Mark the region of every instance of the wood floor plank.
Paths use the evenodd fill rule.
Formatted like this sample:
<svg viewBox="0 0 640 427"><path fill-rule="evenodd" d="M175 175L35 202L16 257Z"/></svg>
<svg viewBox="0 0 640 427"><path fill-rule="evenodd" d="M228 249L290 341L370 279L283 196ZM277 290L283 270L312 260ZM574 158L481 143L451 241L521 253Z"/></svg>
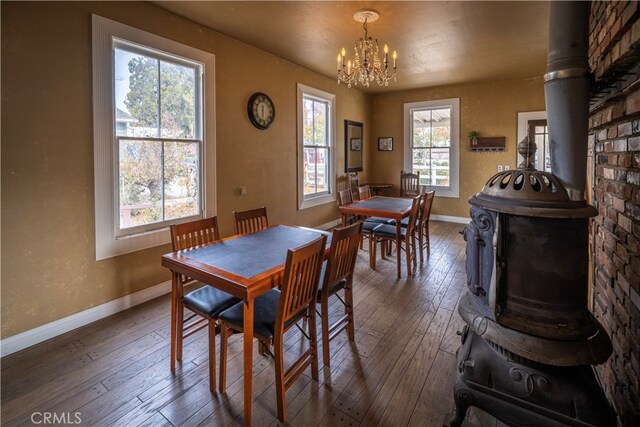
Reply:
<svg viewBox="0 0 640 427"><path fill-rule="evenodd" d="M435 360L418 398L417 403L408 424L410 426L422 427L426 426L441 427L446 416L453 409L453 385L455 381L455 367L456 363L455 356L443 351L438 351Z"/></svg>
<svg viewBox="0 0 640 427"><path fill-rule="evenodd" d="M457 303L466 286L465 243L459 234L460 224L431 221L431 255L417 269L414 277L396 278L395 252L385 260L378 260L376 270L370 270L367 249L359 251L354 279L355 342L350 342L344 332L330 343L331 368L320 366L318 382L312 380L306 371L287 392L288 425L297 426L431 426L440 425L453 406L453 383L455 379L455 354L460 344L458 332L465 325L457 313ZM243 346L242 333L229 338L227 392L223 394L209 392L208 363L208 335L204 330L185 340L183 359L173 376L169 371L169 296L161 297L2 359L0 408L4 425L29 425L32 411L80 412L84 425L111 426L240 426L243 422ZM272 359L258 354L254 344L253 387L253 425L281 426L276 414L275 377ZM286 364L308 347L308 341L294 327L284 338ZM345 311L337 297L330 298L329 318L336 319Z"/></svg>

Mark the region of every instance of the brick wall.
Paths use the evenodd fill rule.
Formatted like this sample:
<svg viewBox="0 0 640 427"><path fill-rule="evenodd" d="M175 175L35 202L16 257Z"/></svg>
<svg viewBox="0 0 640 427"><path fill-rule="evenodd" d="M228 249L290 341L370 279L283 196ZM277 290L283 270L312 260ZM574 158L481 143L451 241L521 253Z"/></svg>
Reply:
<svg viewBox="0 0 640 427"><path fill-rule="evenodd" d="M591 109L589 142L593 161L593 200L599 211L592 228L594 287L592 293L593 312L611 336L614 352L607 363L597 368L606 393L618 413L620 422L625 426L640 425L640 178L640 81L637 73L640 67L640 7L637 1L595 2L591 3L589 63L596 76Z"/></svg>

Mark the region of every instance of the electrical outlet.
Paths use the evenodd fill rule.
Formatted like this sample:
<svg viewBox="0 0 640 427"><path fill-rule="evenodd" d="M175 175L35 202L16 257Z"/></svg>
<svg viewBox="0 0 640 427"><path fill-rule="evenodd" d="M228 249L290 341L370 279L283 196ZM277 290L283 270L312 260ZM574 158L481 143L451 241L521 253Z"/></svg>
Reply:
<svg viewBox="0 0 640 427"><path fill-rule="evenodd" d="M504 171L503 170L503 167L500 163L497 167L497 171L500 172Z"/></svg>
<svg viewBox="0 0 640 427"><path fill-rule="evenodd" d="M509 165L505 165L504 168L505 171L509 171L510 170L510 166Z"/></svg>

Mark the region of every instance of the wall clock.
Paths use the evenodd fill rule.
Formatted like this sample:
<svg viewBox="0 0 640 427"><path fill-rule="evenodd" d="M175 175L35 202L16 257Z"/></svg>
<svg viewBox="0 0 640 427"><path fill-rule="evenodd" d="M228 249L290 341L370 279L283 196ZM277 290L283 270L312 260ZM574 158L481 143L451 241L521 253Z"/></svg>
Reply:
<svg viewBox="0 0 640 427"><path fill-rule="evenodd" d="M270 127L274 120L275 116L275 108L271 99L264 93L257 92L250 97L248 104L248 115L251 122L258 129L264 130Z"/></svg>

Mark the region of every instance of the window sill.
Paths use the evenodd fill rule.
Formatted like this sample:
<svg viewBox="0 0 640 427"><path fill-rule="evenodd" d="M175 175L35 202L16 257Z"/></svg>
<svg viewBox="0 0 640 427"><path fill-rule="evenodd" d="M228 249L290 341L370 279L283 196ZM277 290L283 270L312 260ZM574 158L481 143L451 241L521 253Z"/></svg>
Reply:
<svg viewBox="0 0 640 427"><path fill-rule="evenodd" d="M427 192L431 191L435 191L435 197L454 198L459 198L459 191L458 189L446 188L430 186L423 186Z"/></svg>
<svg viewBox="0 0 640 427"><path fill-rule="evenodd" d="M299 210L301 210L321 205L331 203L335 203L335 197L331 194L325 194L325 195L304 199L300 203Z"/></svg>
<svg viewBox="0 0 640 427"><path fill-rule="evenodd" d="M111 240L104 239L96 245L96 261L105 259L138 251L170 243L171 239L170 235L169 228L166 227L140 233L117 237L113 236Z"/></svg>

